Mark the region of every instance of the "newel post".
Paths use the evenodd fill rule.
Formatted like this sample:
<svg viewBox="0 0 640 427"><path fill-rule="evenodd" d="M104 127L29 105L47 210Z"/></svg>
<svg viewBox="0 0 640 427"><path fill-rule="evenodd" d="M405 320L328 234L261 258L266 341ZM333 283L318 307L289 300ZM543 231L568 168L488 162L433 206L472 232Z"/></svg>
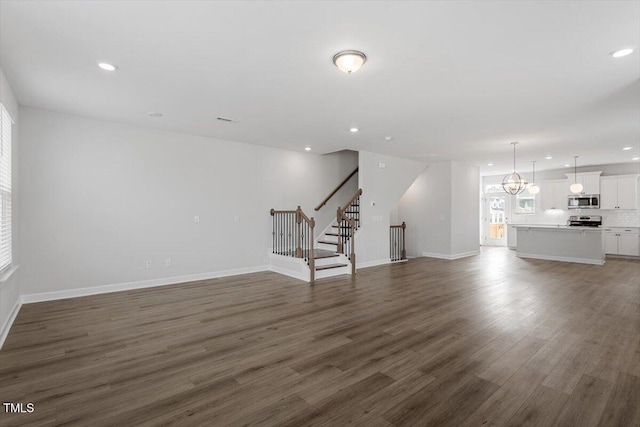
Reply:
<svg viewBox="0 0 640 427"><path fill-rule="evenodd" d="M338 234L338 238L337 253L343 253L342 223L343 219L342 218L343 213L340 207L338 207L337 210L337 214Z"/></svg>
<svg viewBox="0 0 640 427"><path fill-rule="evenodd" d="M351 240L350 245L351 251L350 255L351 265L351 274L354 275L356 274L356 265L355 242L355 220L351 219L349 222L351 231Z"/></svg>
<svg viewBox="0 0 640 427"><path fill-rule="evenodd" d="M404 221L402 223L402 251L401 255L403 260L407 259L406 254L405 237L405 233L406 225Z"/></svg>
<svg viewBox="0 0 640 427"><path fill-rule="evenodd" d="M301 235L301 220L302 222L301 208L302 207L298 206L296 212L296 252L295 257L298 258L302 258Z"/></svg>
<svg viewBox="0 0 640 427"><path fill-rule="evenodd" d="M314 248L315 236L314 234L315 220L312 216L309 223L310 229L310 233L311 237L308 243L309 256L310 278L310 282L314 283L315 279L315 267Z"/></svg>

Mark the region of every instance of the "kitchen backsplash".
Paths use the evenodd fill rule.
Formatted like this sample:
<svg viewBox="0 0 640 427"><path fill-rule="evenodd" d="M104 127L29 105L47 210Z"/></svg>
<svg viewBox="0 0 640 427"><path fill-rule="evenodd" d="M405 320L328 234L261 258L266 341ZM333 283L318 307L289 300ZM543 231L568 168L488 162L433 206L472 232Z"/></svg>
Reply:
<svg viewBox="0 0 640 427"><path fill-rule="evenodd" d="M603 226L616 227L640 227L640 210L623 210L617 211L593 209L577 209L575 210L548 210L541 213L533 214L512 214L508 222L514 224L555 224L566 225L567 221L571 215L602 215Z"/></svg>

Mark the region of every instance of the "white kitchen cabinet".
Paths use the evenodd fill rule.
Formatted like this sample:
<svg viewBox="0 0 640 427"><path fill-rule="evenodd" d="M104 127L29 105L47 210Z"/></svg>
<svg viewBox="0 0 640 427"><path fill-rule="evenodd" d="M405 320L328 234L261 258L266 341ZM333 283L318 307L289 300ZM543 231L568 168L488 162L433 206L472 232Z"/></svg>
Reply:
<svg viewBox="0 0 640 427"><path fill-rule="evenodd" d="M596 172L588 172L578 173L577 176L574 174L566 174L568 181L568 185L566 191L568 195L573 195L569 189L570 184L577 182L583 184L583 189L580 194L585 194L589 195L594 194L600 194L601 191L600 186L600 176L603 171L598 171Z"/></svg>
<svg viewBox="0 0 640 427"><path fill-rule="evenodd" d="M640 256L639 247L640 249L638 234L625 233L621 233L618 237L618 255Z"/></svg>
<svg viewBox="0 0 640 427"><path fill-rule="evenodd" d="M515 227L511 224L510 223L507 227L507 244L508 248L513 249L517 248L517 228Z"/></svg>
<svg viewBox="0 0 640 427"><path fill-rule="evenodd" d="M613 255L640 256L640 235L638 229L630 228L605 228L605 253Z"/></svg>
<svg viewBox="0 0 640 427"><path fill-rule="evenodd" d="M567 196L568 180L554 180L550 181L540 181L540 204L541 210L556 209L567 209L567 202L568 204Z"/></svg>
<svg viewBox="0 0 640 427"><path fill-rule="evenodd" d="M638 189L637 184L638 178L636 174L631 176L621 176L603 177L600 184L601 192L601 199L600 201L601 209L638 209L637 196Z"/></svg>

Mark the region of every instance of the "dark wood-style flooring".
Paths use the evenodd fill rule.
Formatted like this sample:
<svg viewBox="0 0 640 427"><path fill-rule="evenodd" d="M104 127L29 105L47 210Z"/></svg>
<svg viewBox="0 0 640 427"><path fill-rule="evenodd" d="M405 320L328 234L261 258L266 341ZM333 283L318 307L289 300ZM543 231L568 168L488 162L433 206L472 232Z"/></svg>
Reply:
<svg viewBox="0 0 640 427"><path fill-rule="evenodd" d="M640 260L609 259L604 267L520 259L506 249L494 248L474 257L454 261L420 258L401 264L362 269L355 280L348 277L320 280L313 286L272 273L260 273L192 283L33 304L23 306L0 354L0 402L34 402L35 412L28 414L0 414L2 427L22 425L139 426L162 425L395 426L482 426L487 425L640 426Z"/></svg>

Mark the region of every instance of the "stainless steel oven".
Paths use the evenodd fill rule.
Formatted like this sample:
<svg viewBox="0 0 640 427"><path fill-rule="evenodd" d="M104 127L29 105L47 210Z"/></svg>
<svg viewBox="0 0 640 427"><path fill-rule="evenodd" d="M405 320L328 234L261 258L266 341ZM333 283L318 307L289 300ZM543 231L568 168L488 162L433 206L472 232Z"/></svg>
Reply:
<svg viewBox="0 0 640 427"><path fill-rule="evenodd" d="M568 198L568 209L599 209L600 205L599 201L600 199L600 195L569 195Z"/></svg>

